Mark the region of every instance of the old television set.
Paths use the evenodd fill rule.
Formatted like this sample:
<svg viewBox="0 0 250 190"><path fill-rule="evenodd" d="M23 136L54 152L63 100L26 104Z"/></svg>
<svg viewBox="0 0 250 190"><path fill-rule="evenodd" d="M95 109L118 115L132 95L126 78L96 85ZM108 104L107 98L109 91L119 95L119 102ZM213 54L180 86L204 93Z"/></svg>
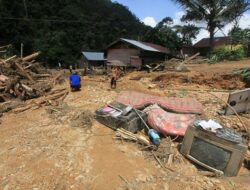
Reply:
<svg viewBox="0 0 250 190"><path fill-rule="evenodd" d="M238 173L244 159L244 157L247 151L247 147L243 141L239 142L235 142L218 136L213 132L207 131L195 126L190 126L187 130L181 147L180 152L190 160L195 163L211 171L220 173L226 176L236 176Z"/></svg>

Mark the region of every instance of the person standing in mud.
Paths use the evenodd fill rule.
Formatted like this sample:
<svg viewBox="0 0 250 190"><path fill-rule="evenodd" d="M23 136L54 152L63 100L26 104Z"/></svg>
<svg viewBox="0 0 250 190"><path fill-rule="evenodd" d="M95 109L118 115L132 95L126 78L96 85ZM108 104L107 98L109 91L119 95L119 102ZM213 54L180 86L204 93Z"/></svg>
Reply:
<svg viewBox="0 0 250 190"><path fill-rule="evenodd" d="M114 89L116 88L116 82L119 76L119 68L117 66L113 66L115 67L112 67L111 72L112 70L111 81L111 88Z"/></svg>

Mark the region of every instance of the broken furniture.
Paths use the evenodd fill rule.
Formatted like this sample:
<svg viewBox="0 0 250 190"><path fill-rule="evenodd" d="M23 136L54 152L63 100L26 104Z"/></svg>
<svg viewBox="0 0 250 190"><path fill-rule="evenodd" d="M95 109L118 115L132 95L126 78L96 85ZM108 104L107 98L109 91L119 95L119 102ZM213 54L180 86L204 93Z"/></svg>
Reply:
<svg viewBox="0 0 250 190"><path fill-rule="evenodd" d="M230 115L235 114L233 110L232 110L232 107L237 113L241 113L245 112L246 113L250 112L250 88L249 88L247 89L246 89L234 92L229 94L228 103L231 107L227 106L225 110L225 115Z"/></svg>
<svg viewBox="0 0 250 190"><path fill-rule="evenodd" d="M139 116L133 111L131 111L132 108L123 104L116 102L114 102L100 109L96 110L96 118L98 121L106 126L112 128L110 129L116 130L119 128L123 128L133 133L135 133L143 129L144 125ZM139 111L138 112L145 122L147 119L146 113Z"/></svg>
<svg viewBox="0 0 250 190"><path fill-rule="evenodd" d="M222 128L218 127L214 133L212 130L205 130L200 124L196 124L189 127L185 135L180 152L189 159L195 163L207 169L219 174L223 174L227 176L236 176L239 170L244 159L244 156L247 151L247 147L241 136L232 130L228 128Z"/></svg>

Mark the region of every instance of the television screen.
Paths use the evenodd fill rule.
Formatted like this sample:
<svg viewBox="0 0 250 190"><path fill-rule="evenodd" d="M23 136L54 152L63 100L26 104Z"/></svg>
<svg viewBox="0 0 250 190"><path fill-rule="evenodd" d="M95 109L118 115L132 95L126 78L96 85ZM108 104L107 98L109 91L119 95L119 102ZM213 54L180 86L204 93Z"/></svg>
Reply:
<svg viewBox="0 0 250 190"><path fill-rule="evenodd" d="M215 145L201 139L197 137L195 137L193 141L192 146L190 151L190 155L194 158L203 163L215 169L223 171L226 167L229 161L231 156L231 152Z"/></svg>

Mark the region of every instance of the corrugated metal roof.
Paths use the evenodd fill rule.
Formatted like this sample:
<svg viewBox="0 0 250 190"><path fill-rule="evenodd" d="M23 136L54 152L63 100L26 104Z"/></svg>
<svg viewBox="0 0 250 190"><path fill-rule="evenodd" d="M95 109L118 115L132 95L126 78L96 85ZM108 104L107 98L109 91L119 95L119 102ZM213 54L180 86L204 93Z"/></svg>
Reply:
<svg viewBox="0 0 250 190"><path fill-rule="evenodd" d="M100 52L82 52L82 53L86 58L87 60L92 61L102 61L106 60L104 57L104 53Z"/></svg>
<svg viewBox="0 0 250 190"><path fill-rule="evenodd" d="M125 41L135 46L137 46L137 47L147 51L161 52L160 51L143 43L138 41L126 39L125 38L121 38L122 41Z"/></svg>
<svg viewBox="0 0 250 190"><path fill-rule="evenodd" d="M230 38L228 37L215 37L213 42L213 46L218 46L230 44ZM210 38L204 38L202 39L195 44L193 46L197 48L202 48L211 46L210 45Z"/></svg>

